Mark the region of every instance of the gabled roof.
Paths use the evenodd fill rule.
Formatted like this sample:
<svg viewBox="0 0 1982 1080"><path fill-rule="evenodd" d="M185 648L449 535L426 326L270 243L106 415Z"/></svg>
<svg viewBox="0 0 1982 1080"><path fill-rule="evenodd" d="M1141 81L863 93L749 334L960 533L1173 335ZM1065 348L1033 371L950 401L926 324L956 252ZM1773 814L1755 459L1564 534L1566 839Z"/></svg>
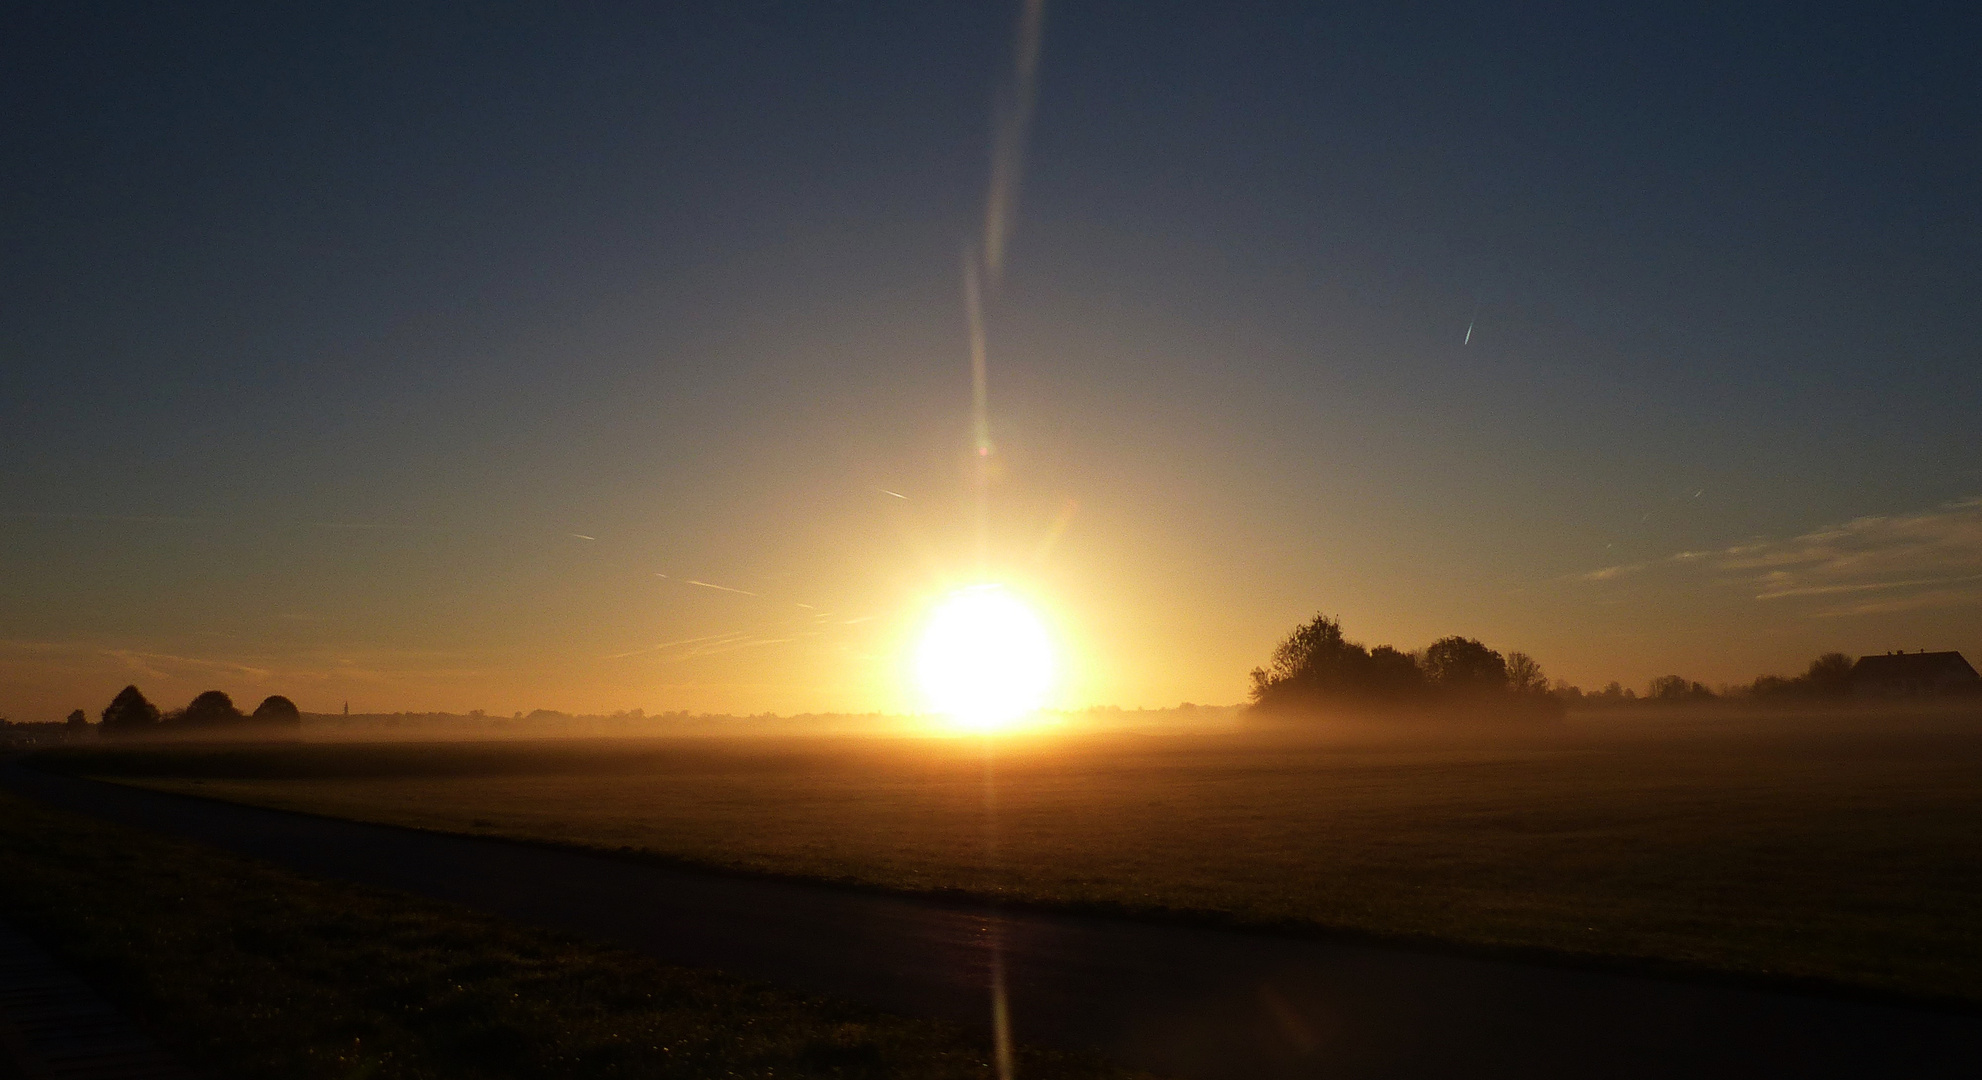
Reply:
<svg viewBox="0 0 1982 1080"><path fill-rule="evenodd" d="M1982 681L1981 677L1957 650L1938 652L1895 653L1861 657L1851 669L1850 678L1854 683L1873 682L1912 682L1965 683Z"/></svg>

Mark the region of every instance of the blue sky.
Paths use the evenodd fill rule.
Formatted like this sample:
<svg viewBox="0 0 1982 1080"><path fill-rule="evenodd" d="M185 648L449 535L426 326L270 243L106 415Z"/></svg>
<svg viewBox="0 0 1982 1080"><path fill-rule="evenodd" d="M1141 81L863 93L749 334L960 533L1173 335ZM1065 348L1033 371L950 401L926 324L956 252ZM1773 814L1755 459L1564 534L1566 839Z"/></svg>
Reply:
<svg viewBox="0 0 1982 1080"><path fill-rule="evenodd" d="M900 655L930 597L967 576L969 399L959 262L981 229L995 91L1009 76L1015 4L957 5L343 5L315 12L220 6L19 5L5 19L0 365L0 713L54 715L136 680L169 701L210 686L291 691L306 708L901 709ZM1452 632L1535 654L1552 673L1586 684L1675 672L1710 682L1796 668L1818 651L1981 646L1974 434L1982 389L1971 316L1982 275L1982 94L1971 75L1977 15L1947 6L1514 6L1050 3L1012 254L989 314L998 567L1060 626L1069 658L1063 704L1232 701L1279 634L1316 610L1342 615L1352 636L1411 647ZM1799 579L1760 581L1733 550L1766 550ZM737 647L684 655L662 643L724 636Z"/></svg>

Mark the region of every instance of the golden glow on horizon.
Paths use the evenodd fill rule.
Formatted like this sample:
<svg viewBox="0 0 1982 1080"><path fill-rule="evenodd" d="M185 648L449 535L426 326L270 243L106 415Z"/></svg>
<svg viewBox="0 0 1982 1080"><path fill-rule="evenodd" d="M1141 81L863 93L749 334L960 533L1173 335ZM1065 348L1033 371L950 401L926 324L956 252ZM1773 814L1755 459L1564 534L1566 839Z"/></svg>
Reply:
<svg viewBox="0 0 1982 1080"><path fill-rule="evenodd" d="M916 654L916 676L928 703L960 727L981 732L1003 731L1042 706L1056 673L1053 645L1045 626L1031 608L999 584L983 584L961 589L946 596L936 607L923 630Z"/></svg>

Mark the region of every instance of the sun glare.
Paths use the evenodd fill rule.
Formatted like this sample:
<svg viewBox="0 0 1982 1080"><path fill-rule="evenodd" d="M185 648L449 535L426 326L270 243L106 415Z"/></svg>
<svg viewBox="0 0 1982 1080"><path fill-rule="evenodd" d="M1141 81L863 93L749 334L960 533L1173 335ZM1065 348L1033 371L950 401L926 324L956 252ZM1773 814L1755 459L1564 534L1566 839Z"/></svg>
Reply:
<svg viewBox="0 0 1982 1080"><path fill-rule="evenodd" d="M1040 707L1052 682L1054 669L1052 645L1044 624L1026 604L999 585L989 584L966 588L950 594L937 606L924 630L916 655L917 677L930 703L960 726L979 731L1002 730Z"/></svg>

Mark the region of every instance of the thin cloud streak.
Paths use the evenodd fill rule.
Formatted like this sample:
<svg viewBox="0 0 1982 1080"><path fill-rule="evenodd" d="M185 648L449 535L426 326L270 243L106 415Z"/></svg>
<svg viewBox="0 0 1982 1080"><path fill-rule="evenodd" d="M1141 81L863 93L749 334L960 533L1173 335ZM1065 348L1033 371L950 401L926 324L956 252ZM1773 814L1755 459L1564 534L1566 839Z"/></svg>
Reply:
<svg viewBox="0 0 1982 1080"><path fill-rule="evenodd" d="M1904 593L1811 612L1820 617L1879 614L1982 603L1982 589L1951 589L1946 586L1982 581L1982 497L1968 497L1919 513L1862 517L1786 539L1762 539L1714 551L1686 551L1657 560L1601 568L1578 576L1582 581L1603 582L1692 563L1751 590L1754 599L1770 601L1849 596L1868 593Z"/></svg>
<svg viewBox="0 0 1982 1080"><path fill-rule="evenodd" d="M1578 575L1578 579L1586 581L1607 581L1638 573L1649 567L1651 563L1641 562L1640 563L1616 565Z"/></svg>
<svg viewBox="0 0 1982 1080"><path fill-rule="evenodd" d="M727 633L670 641L638 649L607 655L600 658L605 660L621 659L681 646L708 642L729 640L744 635L744 630Z"/></svg>

